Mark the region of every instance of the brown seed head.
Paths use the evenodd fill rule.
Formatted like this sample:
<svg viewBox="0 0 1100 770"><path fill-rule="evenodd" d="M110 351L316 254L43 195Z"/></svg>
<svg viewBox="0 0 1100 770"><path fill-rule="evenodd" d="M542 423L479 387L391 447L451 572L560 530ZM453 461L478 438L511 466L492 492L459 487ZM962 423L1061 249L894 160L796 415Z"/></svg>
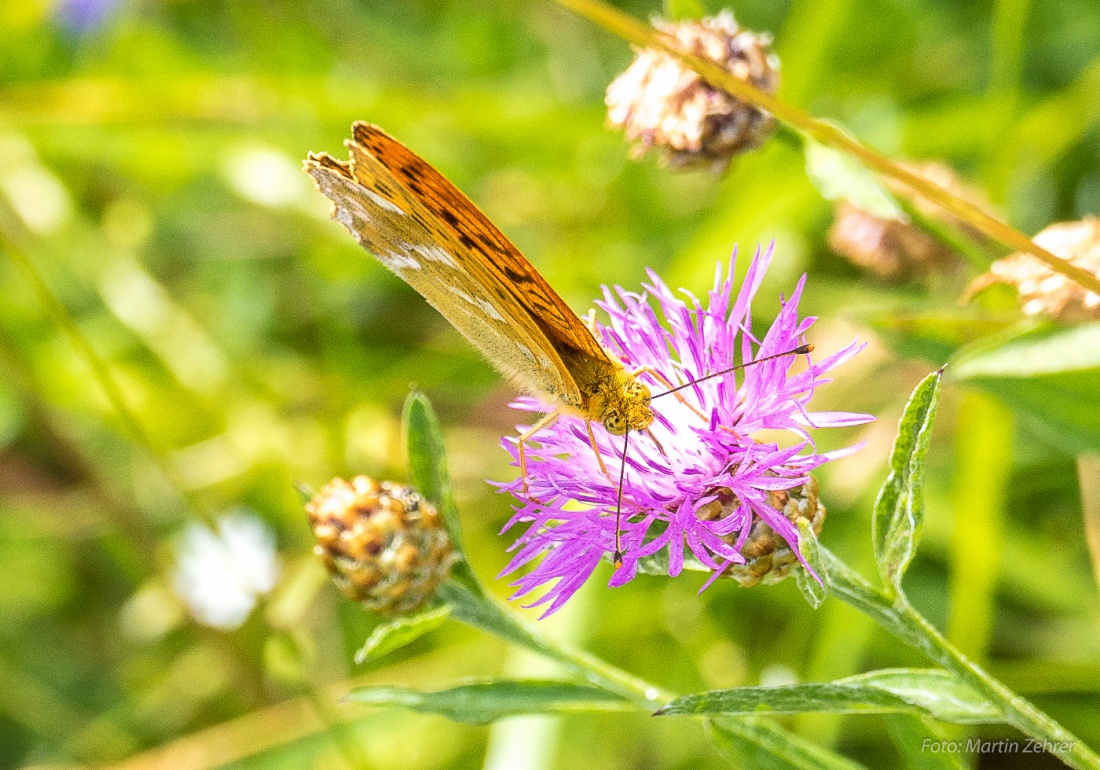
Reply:
<svg viewBox="0 0 1100 770"><path fill-rule="evenodd" d="M760 145L775 128L773 116L706 84L701 77L667 54L651 49L638 50L634 63L608 87L605 100L610 124L623 129L637 157L654 147L663 150L663 159L673 167L708 166L717 171L725 170L734 156ZM729 10L714 17L682 22L654 21L654 26L674 37L681 46L699 56L714 61L735 76L773 95L779 86L778 60L770 50L771 36L740 29Z"/></svg>
<svg viewBox="0 0 1100 770"><path fill-rule="evenodd" d="M834 223L828 235L830 248L856 264L888 279L901 280L934 272L953 269L960 264L959 255L944 243L908 221L883 217L865 211L845 200L839 200L836 207ZM933 161L899 163L902 167L937 184L958 196L988 210L992 207L979 189L964 182L949 165ZM920 196L912 200L915 207L924 215L953 225L971 238L982 237L939 207ZM895 194L906 195L905 189L888 179L885 184Z"/></svg>
<svg viewBox="0 0 1100 770"><path fill-rule="evenodd" d="M747 562L729 566L721 576L733 579L746 588L762 583L771 584L781 581L799 564L798 556L782 537L758 517L752 523L749 536L740 549ZM818 487L815 479L811 477L806 483L793 489L769 492L769 505L784 514L796 527L800 519L809 520L815 534L820 534L826 514L825 508L818 498ZM724 487L715 490L719 497L699 512L700 518L717 519L733 513L740 504L732 490ZM732 545L737 540L738 534L731 534L723 538Z"/></svg>
<svg viewBox="0 0 1100 770"><path fill-rule="evenodd" d="M349 481L334 478L307 504L306 509L317 543L314 550L327 567L338 587L350 598L379 613L391 615L407 614L425 605L435 594L439 584L448 574L455 557L441 519L434 507L409 487L391 482L381 482L360 475Z"/></svg>
<svg viewBox="0 0 1100 770"><path fill-rule="evenodd" d="M965 297L970 298L993 283L1004 283L1016 286L1023 312L1028 315L1046 314L1064 322L1070 323L1100 319L1100 296L1052 269L1031 254L1015 253L993 263L988 272L974 280L966 290ZM1055 255L1091 273L1100 277L1100 220L1091 217L1080 221L1051 224L1032 239L1035 243Z"/></svg>

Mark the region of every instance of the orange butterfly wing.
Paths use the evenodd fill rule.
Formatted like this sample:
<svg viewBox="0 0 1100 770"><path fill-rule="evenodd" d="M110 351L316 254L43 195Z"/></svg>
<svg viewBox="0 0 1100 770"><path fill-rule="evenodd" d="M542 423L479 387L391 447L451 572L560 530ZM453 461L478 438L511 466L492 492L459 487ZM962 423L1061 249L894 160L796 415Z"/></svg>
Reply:
<svg viewBox="0 0 1100 770"><path fill-rule="evenodd" d="M370 152L447 227L460 242L478 256L480 261L545 330L555 348L570 348L598 359L608 359L607 354L581 320L518 249L467 197L429 164L377 126L357 121L353 126L354 140Z"/></svg>
<svg viewBox="0 0 1100 770"><path fill-rule="evenodd" d="M310 155L304 166L321 192L333 201L333 215L369 251L428 300L500 370L532 393L583 411L591 383L581 382L618 369L582 322L506 237L459 191L428 164L377 127L358 122L353 126L354 140L346 142L352 158L345 164L323 153Z"/></svg>

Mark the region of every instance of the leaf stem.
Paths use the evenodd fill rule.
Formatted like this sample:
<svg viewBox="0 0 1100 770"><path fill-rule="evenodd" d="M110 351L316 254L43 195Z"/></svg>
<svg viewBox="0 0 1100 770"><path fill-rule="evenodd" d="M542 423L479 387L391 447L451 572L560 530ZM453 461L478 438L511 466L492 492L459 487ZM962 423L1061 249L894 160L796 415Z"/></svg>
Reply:
<svg viewBox="0 0 1100 770"><path fill-rule="evenodd" d="M900 183L913 194L926 198L993 239L1014 250L1028 253L1039 259L1054 271L1062 274L1089 290L1100 293L1100 277L1074 265L1035 244L1025 235L972 203L956 196L942 187L903 168L883 154L863 144L836 125L817 119L736 77L714 62L695 55L684 49L670 36L598 0L554 0L560 4L636 46L659 50L675 58L716 87L726 91L735 97L768 112L819 142L847 152L875 171Z"/></svg>
<svg viewBox="0 0 1100 770"><path fill-rule="evenodd" d="M1013 692L969 659L953 645L899 593L893 600L871 584L828 550L821 548L822 558L827 565L828 589L841 600L872 618L892 634L914 647L983 695L1003 713L1005 721L1044 746L1067 764L1079 770L1100 770L1100 757L1075 736L1028 701Z"/></svg>

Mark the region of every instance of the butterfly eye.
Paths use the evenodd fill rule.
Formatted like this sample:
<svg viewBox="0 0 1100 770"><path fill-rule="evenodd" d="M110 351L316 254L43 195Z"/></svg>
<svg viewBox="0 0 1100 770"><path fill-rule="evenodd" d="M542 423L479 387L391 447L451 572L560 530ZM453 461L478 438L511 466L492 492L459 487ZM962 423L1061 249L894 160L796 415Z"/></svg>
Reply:
<svg viewBox="0 0 1100 770"><path fill-rule="evenodd" d="M627 428L625 421L621 413L615 410L607 412L604 416L604 427L613 435L625 435Z"/></svg>

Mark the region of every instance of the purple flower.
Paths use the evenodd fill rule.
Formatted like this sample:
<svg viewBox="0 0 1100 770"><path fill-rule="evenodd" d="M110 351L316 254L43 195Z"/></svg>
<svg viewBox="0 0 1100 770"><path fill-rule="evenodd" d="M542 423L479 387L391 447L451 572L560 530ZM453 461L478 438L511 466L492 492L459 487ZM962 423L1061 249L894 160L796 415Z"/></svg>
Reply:
<svg viewBox="0 0 1100 770"><path fill-rule="evenodd" d="M121 0L61 0L56 9L55 16L62 26L70 31L79 35L92 33L100 29L119 4Z"/></svg>
<svg viewBox="0 0 1100 770"><path fill-rule="evenodd" d="M623 585L635 576L639 559L667 549L669 576L679 575L685 563L685 545L695 559L713 571L707 586L729 565L746 561L739 551L756 519L762 519L797 552L797 528L768 502L769 491L790 489L804 484L812 470L859 447L818 454L807 429L860 424L874 419L868 415L844 412L810 412L806 407L816 388L830 380L821 377L863 348L856 341L816 362L805 356L789 355L697 382L740 361L751 361L799 348L815 318L798 318L797 307L806 280L804 275L762 339L752 335L751 305L772 258L772 248L756 254L732 307L734 260L724 278L719 264L707 308L685 291L689 303L678 298L651 270L644 294L606 289L599 307L610 315L610 326L596 328L606 347L629 369L650 366L675 385L694 383L679 391L684 404L650 373L640 375L653 394L654 421L650 433L629 433L619 535L623 561L610 580L611 587ZM529 526L509 550L517 551L501 575L514 573L542 556L532 570L514 580L515 598L546 588L532 606L550 603L544 615L557 611L616 547L616 504L624 441L594 424L597 444L612 480L601 471L582 419L564 416L536 435L527 449L527 489L521 479L500 486L521 503L503 531L523 523ZM721 486L733 491L736 500L728 515L715 519L697 515L718 497ZM755 435L764 430L785 432L794 439L782 445ZM512 406L527 411L547 411L547 405L522 397ZM516 440L507 436L502 443L518 467Z"/></svg>

